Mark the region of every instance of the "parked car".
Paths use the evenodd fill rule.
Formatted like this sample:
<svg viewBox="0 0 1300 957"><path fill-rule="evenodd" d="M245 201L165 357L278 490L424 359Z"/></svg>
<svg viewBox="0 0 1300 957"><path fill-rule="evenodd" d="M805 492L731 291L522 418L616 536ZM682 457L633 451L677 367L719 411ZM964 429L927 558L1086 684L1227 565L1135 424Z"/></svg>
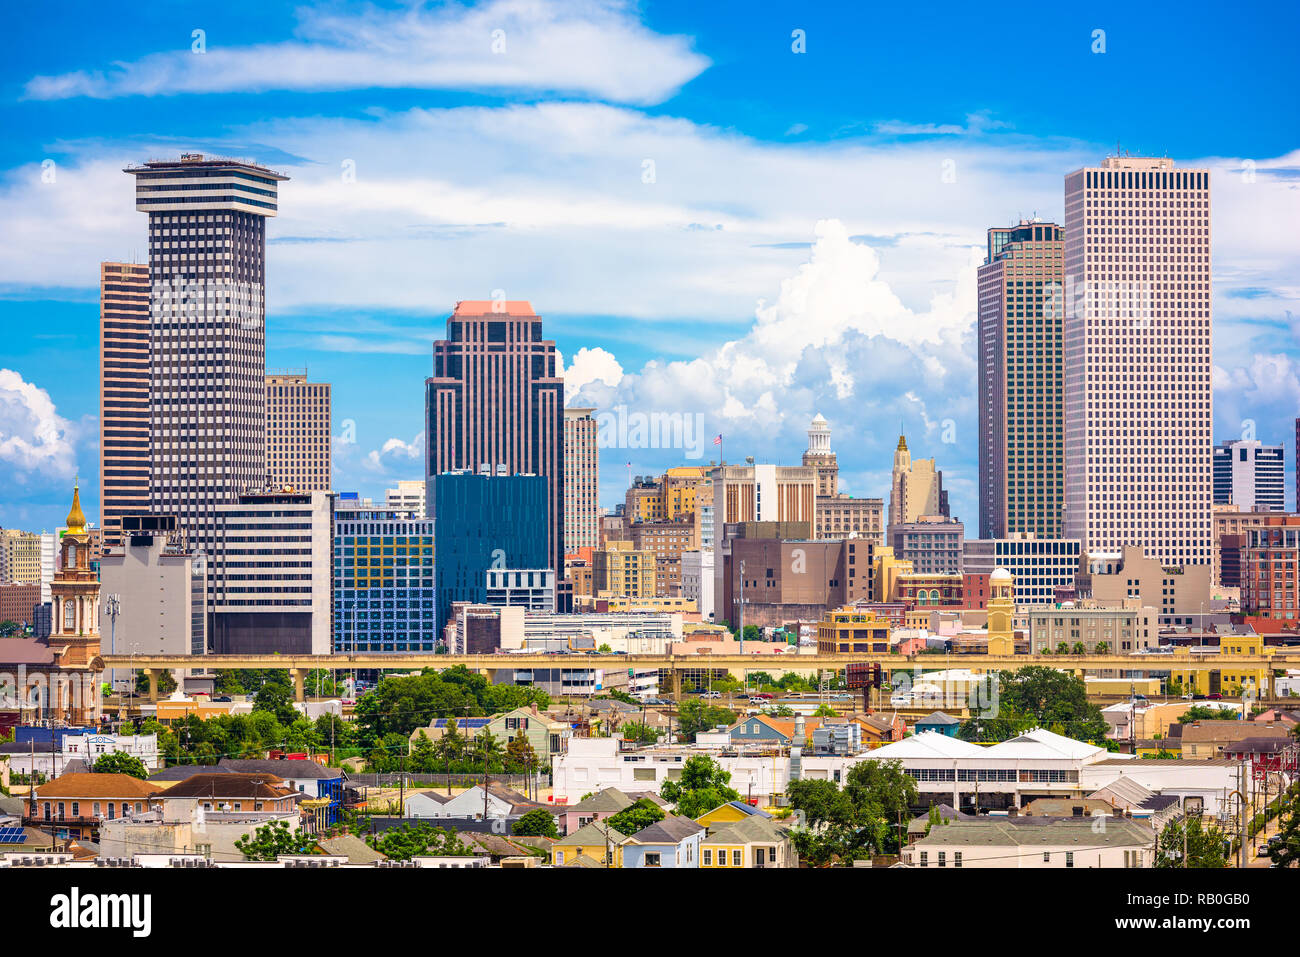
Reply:
<svg viewBox="0 0 1300 957"><path fill-rule="evenodd" d="M1206 696L1208 700L1213 700L1215 701L1222 700L1222 693L1211 693Z"/></svg>
<svg viewBox="0 0 1300 957"><path fill-rule="evenodd" d="M707 691L701 696L712 699L721 698L722 696L720 692L712 691Z"/></svg>
<svg viewBox="0 0 1300 957"><path fill-rule="evenodd" d="M751 694L751 699L762 700L771 700L775 697L772 693L759 692Z"/></svg>

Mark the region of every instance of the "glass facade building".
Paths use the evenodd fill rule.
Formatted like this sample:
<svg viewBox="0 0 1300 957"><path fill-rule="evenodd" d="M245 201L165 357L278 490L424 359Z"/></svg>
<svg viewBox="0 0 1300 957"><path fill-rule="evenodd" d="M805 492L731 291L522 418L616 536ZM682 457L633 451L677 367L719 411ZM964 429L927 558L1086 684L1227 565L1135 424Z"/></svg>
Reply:
<svg viewBox="0 0 1300 957"><path fill-rule="evenodd" d="M430 652L435 649L437 634L435 610L434 523L405 511L363 508L353 504L341 504L335 515L334 553L333 652Z"/></svg>
<svg viewBox="0 0 1300 957"><path fill-rule="evenodd" d="M492 569L548 569L549 488L546 476L450 472L433 476L429 506L439 551L436 565L437 621L439 635L447 621L453 602L487 603L487 570Z"/></svg>

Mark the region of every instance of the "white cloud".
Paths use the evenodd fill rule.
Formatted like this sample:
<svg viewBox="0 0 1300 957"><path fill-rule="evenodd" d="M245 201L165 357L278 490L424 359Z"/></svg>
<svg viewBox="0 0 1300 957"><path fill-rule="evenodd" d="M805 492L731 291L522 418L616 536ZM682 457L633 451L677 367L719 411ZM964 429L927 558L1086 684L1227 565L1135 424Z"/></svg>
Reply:
<svg viewBox="0 0 1300 957"><path fill-rule="evenodd" d="M4 463L7 475L14 480L24 482L34 473L53 478L68 478L74 473L76 461L75 450L76 427L57 412L55 405L46 391L24 380L20 374L10 369L0 369L0 463Z"/></svg>
<svg viewBox="0 0 1300 957"><path fill-rule="evenodd" d="M659 103L709 66L708 59L693 50L689 37L657 35L639 23L634 5L614 0L497 0L478 6L416 4L405 10L366 9L340 14L301 8L296 40L224 48L217 37L204 37L204 53L188 49L152 54L136 61L116 63L110 68L34 77L25 86L25 96L35 99L245 92L276 90L327 91L373 88L395 88L578 93L615 102Z"/></svg>
<svg viewBox="0 0 1300 957"><path fill-rule="evenodd" d="M566 394L576 394L585 386L598 380L610 386L618 386L624 374L622 367L611 353L600 347L591 348L583 347L575 354L571 363L563 372Z"/></svg>
<svg viewBox="0 0 1300 957"><path fill-rule="evenodd" d="M370 451L364 460L366 468L375 472L388 473L391 467L401 471L401 466L420 461L424 453L424 436L422 431L409 442L396 437L390 438L384 442L380 449Z"/></svg>

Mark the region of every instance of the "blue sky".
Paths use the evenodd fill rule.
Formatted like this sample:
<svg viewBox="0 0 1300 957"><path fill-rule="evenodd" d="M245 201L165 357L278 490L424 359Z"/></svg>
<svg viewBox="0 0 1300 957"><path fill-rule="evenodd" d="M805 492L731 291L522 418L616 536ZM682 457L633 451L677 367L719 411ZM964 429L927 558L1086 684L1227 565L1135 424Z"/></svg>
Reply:
<svg viewBox="0 0 1300 957"><path fill-rule="evenodd" d="M397 478L420 476L422 383L430 368L429 346L457 298L531 299L565 358L572 402L691 416L709 436L724 432L726 457L797 462L808 420L819 410L829 418L846 485L855 493L883 495L900 420L915 454L938 457L960 517L975 524L974 275L986 227L1033 215L1060 221L1063 174L1120 147L1213 168L1216 435L1288 442L1300 403L1298 340L1300 119L1293 89L1295 8L1243 14L1210 4L1069 10L955 6L652 3L331 4L306 7L226 0L114 10L91 2L14 7L0 49L0 331L0 525L49 529L62 522L72 475L81 473L87 514L97 513L97 262L143 255L145 228L122 165L187 149L246 156L287 171L280 216L269 226L268 369L302 368L335 386L336 487L378 495ZM683 460L688 450L608 448L602 452L602 502L619 502L628 470L651 472Z"/></svg>

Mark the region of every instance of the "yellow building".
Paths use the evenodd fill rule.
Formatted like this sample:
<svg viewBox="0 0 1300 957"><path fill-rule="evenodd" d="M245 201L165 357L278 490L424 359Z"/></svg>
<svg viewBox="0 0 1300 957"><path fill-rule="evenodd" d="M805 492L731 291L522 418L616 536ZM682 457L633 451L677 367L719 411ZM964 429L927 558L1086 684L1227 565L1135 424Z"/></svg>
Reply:
<svg viewBox="0 0 1300 957"><path fill-rule="evenodd" d="M718 828L744 820L758 813L755 808L739 801L723 804L696 818L695 822L709 828Z"/></svg>
<svg viewBox="0 0 1300 957"><path fill-rule="evenodd" d="M826 612L817 627L817 654L864 653L887 654L890 649L890 625L888 619L878 617L875 613L846 607Z"/></svg>
<svg viewBox="0 0 1300 957"><path fill-rule="evenodd" d="M786 829L764 813L757 813L735 822L710 827L701 845L700 868L759 868L768 867L789 868L797 866L797 857Z"/></svg>
<svg viewBox="0 0 1300 957"><path fill-rule="evenodd" d="M897 593L899 578L903 575L912 573L913 567L911 560L896 559L892 546L882 546L875 549L873 568L874 584L873 595L876 601L894 601Z"/></svg>
<svg viewBox="0 0 1300 957"><path fill-rule="evenodd" d="M552 845L552 863L556 866L571 866L579 863L578 858L585 857L603 866L622 868L622 843L628 837L601 821L593 821L571 834L561 838Z"/></svg>
<svg viewBox="0 0 1300 957"><path fill-rule="evenodd" d="M653 551L635 549L630 541L607 541L605 549L593 553L592 592L599 597L652 598L656 596L656 557Z"/></svg>
<svg viewBox="0 0 1300 957"><path fill-rule="evenodd" d="M685 614L698 614L697 600L678 597L653 596L641 598L616 597L607 599L599 599L590 595L579 595L575 593L575 610L594 611L598 601L606 601L606 611L613 613L622 613L642 611L673 612ZM721 632L726 632L726 628L720 628Z"/></svg>
<svg viewBox="0 0 1300 957"><path fill-rule="evenodd" d="M1196 671L1171 667L1171 680L1181 681L1184 692L1205 694L1216 693L1235 695L1239 690L1243 692L1252 689L1257 697L1268 693L1272 668L1264 667L1249 667L1233 664L1232 658L1263 656L1272 656L1276 649L1264 645L1263 635L1252 634L1248 635L1226 635L1221 638L1219 654L1222 665L1218 672Z"/></svg>
<svg viewBox="0 0 1300 957"><path fill-rule="evenodd" d="M42 582L41 567L41 536L36 533L20 531L15 529L0 529L0 582L38 583Z"/></svg>

